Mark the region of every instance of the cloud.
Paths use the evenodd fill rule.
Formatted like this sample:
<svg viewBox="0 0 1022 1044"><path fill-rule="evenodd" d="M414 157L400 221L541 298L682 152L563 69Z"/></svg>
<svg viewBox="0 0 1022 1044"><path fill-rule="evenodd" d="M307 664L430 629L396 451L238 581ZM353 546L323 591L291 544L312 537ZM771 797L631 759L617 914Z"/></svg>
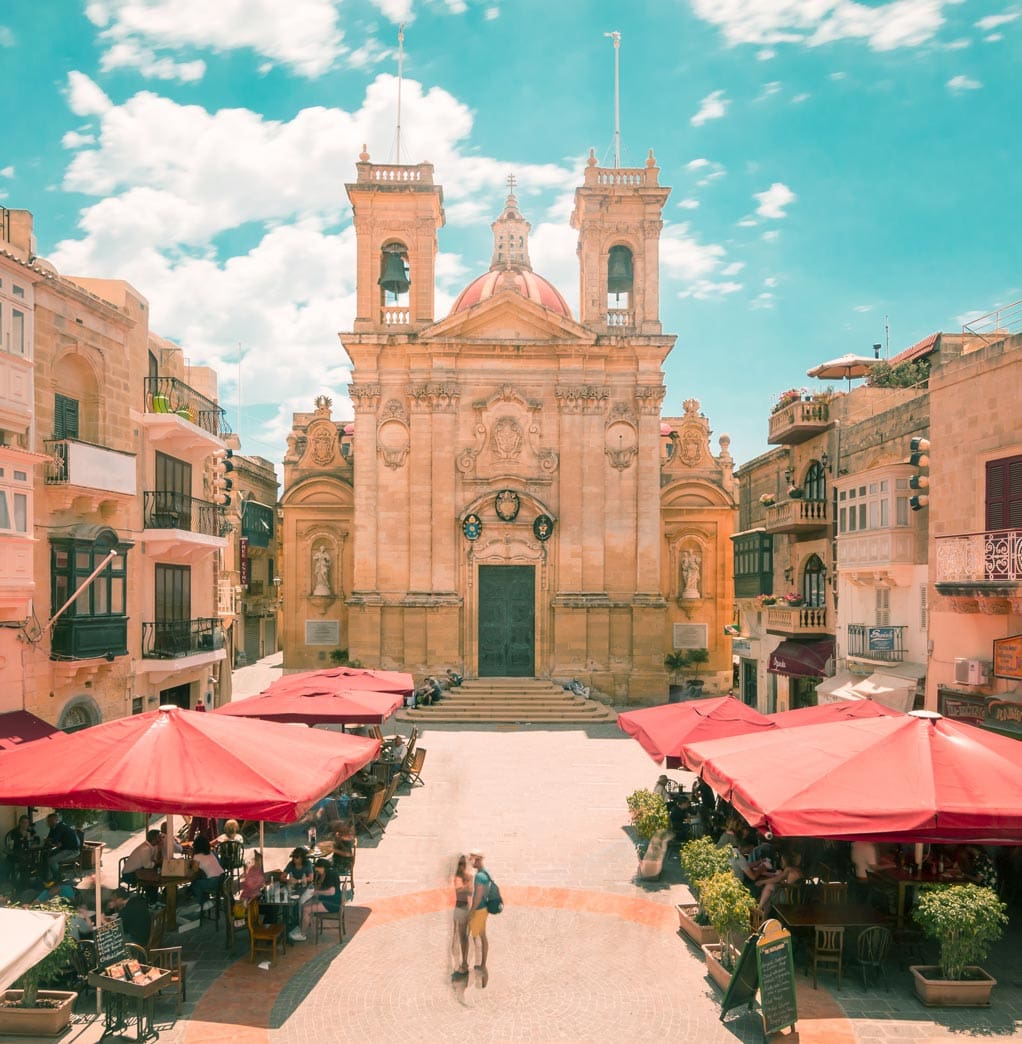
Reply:
<svg viewBox="0 0 1022 1044"><path fill-rule="evenodd" d="M380 11L383 16L396 25L410 21L412 17L412 0L371 0L372 5Z"/></svg>
<svg viewBox="0 0 1022 1044"><path fill-rule="evenodd" d="M108 113L113 107L111 101L101 89L89 77L73 69L68 75L67 97L69 106L74 114L81 116L102 116Z"/></svg>
<svg viewBox="0 0 1022 1044"><path fill-rule="evenodd" d="M676 225L665 225L660 241L661 286L666 289L669 283L677 284L677 297L703 300L723 297L743 289L743 284L725 277L735 274L737 270L728 272L733 263L725 264L726 249L722 245L701 243L691 232L688 223Z"/></svg>
<svg viewBox="0 0 1022 1044"><path fill-rule="evenodd" d="M86 16L101 29L100 37L109 49L102 61L120 61L130 65L133 55L142 74L159 68L165 76L176 63L158 64L170 59L156 59L154 52L205 49L220 53L245 48L304 77L317 77L328 71L346 50L340 25L338 5L331 0L289 0L285 5L275 0L179 0L104 0L86 6ZM114 60L106 57L119 46L123 48ZM185 63L190 75L195 72L192 63Z"/></svg>
<svg viewBox="0 0 1022 1044"><path fill-rule="evenodd" d="M701 157L693 160L686 164L686 169L692 171L701 169L710 165L711 161L705 157Z"/></svg>
<svg viewBox="0 0 1022 1044"><path fill-rule="evenodd" d="M860 313L868 313L873 309L873 305L865 305L863 304L854 306L853 311Z"/></svg>
<svg viewBox="0 0 1022 1044"><path fill-rule="evenodd" d="M1006 12L1000 15L992 15L981 18L974 24L982 30L988 31L1013 22L1020 18L1020 12L1016 11L1014 12Z"/></svg>
<svg viewBox="0 0 1022 1044"><path fill-rule="evenodd" d="M691 210L696 209L700 206L700 202L698 199L690 198L686 198L679 201L677 205L680 209Z"/></svg>
<svg viewBox="0 0 1022 1044"><path fill-rule="evenodd" d="M914 47L932 40L944 23L943 8L956 0L897 0L868 6L854 0L692 0L692 7L697 17L719 28L730 46L750 44L762 47L786 43L815 47L841 40L864 40L873 51L885 51L903 47Z"/></svg>
<svg viewBox="0 0 1022 1044"><path fill-rule="evenodd" d="M691 118L690 123L694 126L700 126L710 120L723 118L726 114L730 101L724 97L724 90L717 90L706 96L701 102L699 111Z"/></svg>
<svg viewBox="0 0 1022 1044"><path fill-rule="evenodd" d="M840 71L834 71L829 74L829 79L836 82L841 81L847 78L847 73Z"/></svg>
<svg viewBox="0 0 1022 1044"><path fill-rule="evenodd" d="M120 69L134 69L146 79L177 80L183 83L194 82L202 79L205 73L206 66L204 61L177 62L168 57L158 58L153 51L133 39L126 39L111 46L101 57L100 68L104 73Z"/></svg>
<svg viewBox="0 0 1022 1044"><path fill-rule="evenodd" d="M761 237L762 241L771 242L776 241L780 236L780 232L777 230L770 230L763 233Z"/></svg>
<svg viewBox="0 0 1022 1044"><path fill-rule="evenodd" d="M764 287L771 288L776 288L779 284L779 279L773 276L764 278L763 283Z"/></svg>
<svg viewBox="0 0 1022 1044"><path fill-rule="evenodd" d="M763 48L757 52L756 57L758 61L769 61L776 57L776 50L769 48Z"/></svg>
<svg viewBox="0 0 1022 1044"><path fill-rule="evenodd" d="M484 14L485 20L494 20L500 17L500 10L496 7L490 7L485 10Z"/></svg>
<svg viewBox="0 0 1022 1044"><path fill-rule="evenodd" d="M750 308L754 310L771 309L774 307L775 295L768 291L762 291L750 303Z"/></svg>
<svg viewBox="0 0 1022 1044"><path fill-rule="evenodd" d="M15 46L15 38L13 33L9 27L0 25L0 47L10 48Z"/></svg>
<svg viewBox="0 0 1022 1044"><path fill-rule="evenodd" d="M965 91L982 89L982 83L965 75L960 74L953 77L947 81L947 87L953 93L960 93Z"/></svg>
<svg viewBox="0 0 1022 1044"><path fill-rule="evenodd" d="M753 100L761 101L780 92L783 85L780 81L772 81L762 85L759 95Z"/></svg>
<svg viewBox="0 0 1022 1044"><path fill-rule="evenodd" d="M13 165L9 165L0 169L0 177L9 178L13 178L15 174L15 169Z"/></svg>
<svg viewBox="0 0 1022 1044"><path fill-rule="evenodd" d="M745 266L745 262L738 261L734 261L723 267L720 274L724 276L733 276L739 274Z"/></svg>
<svg viewBox="0 0 1022 1044"><path fill-rule="evenodd" d="M812 95L806 91L801 93L797 94L791 98L791 104L801 104L808 100Z"/></svg>
<svg viewBox="0 0 1022 1044"><path fill-rule="evenodd" d="M66 149L74 149L83 147L89 145L95 144L96 138L92 133L73 131L68 131L63 136L61 140L62 147Z"/></svg>
<svg viewBox="0 0 1022 1044"><path fill-rule="evenodd" d="M761 217L771 219L782 219L788 216L785 209L798 198L789 187L782 183L776 181L768 189L761 193L754 193L754 198L760 202L755 213Z"/></svg>

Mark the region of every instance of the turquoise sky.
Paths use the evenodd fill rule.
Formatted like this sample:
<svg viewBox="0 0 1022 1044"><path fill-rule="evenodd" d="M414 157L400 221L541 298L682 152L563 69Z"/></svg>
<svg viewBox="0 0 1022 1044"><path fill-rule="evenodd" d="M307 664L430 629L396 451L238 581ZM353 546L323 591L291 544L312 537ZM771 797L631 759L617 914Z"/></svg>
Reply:
<svg viewBox="0 0 1022 1044"><path fill-rule="evenodd" d="M846 352L869 353L889 322L891 355L935 330L947 330L1022 297L1022 273L1009 259L1019 238L1022 3L978 0L634 0L630 3L515 0L287 0L6 0L0 7L0 61L9 96L0 159L2 205L34 211L38 251L66 274L126 278L152 302L152 329L181 343L191 363L217 365L232 425L239 420L245 450L279 461L293 410L308 411L320 392L333 395L336 414L349 415L347 361L336 338L354 316L353 245L345 188L364 140L375 162L395 161L397 31L405 23L401 160L434 162L449 218L440 240L438 316L471 278L489 265L491 230L513 170L523 211L532 224L532 263L576 305L577 283L570 200L589 147L609 165L613 132L613 47L605 32L620 31L623 164L639 166L652 147L671 195L664 213L661 310L664 329L679 336L667 366L667 414L695 396L739 463L763 452L771 401L788 386L814 385L805 369Z"/></svg>

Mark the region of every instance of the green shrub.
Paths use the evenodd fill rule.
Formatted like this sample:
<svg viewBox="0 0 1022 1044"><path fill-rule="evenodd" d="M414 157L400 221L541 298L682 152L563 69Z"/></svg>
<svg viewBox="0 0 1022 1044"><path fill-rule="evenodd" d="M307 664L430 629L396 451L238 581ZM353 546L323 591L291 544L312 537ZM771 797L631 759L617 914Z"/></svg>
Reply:
<svg viewBox="0 0 1022 1044"><path fill-rule="evenodd" d="M730 871L730 851L726 848L718 848L710 837L703 836L686 842L680 849L680 859L683 870L690 886L699 887L703 881L719 873Z"/></svg>
<svg viewBox="0 0 1022 1044"><path fill-rule="evenodd" d="M928 381L930 370L929 360L924 358L895 365L883 360L873 364L867 376L867 382L870 386L890 388L906 388L924 384Z"/></svg>
<svg viewBox="0 0 1022 1044"><path fill-rule="evenodd" d="M24 990L20 1007L31 1008L36 1006L37 993L41 985L49 982L62 972L69 963L76 944L70 928L73 912L71 906L64 900L53 899L42 903L27 904L24 908L65 914L65 929L63 938L56 948L45 956L18 979L14 986Z"/></svg>
<svg viewBox="0 0 1022 1044"><path fill-rule="evenodd" d="M670 829L670 821L666 803L662 797L646 789L640 789L632 793L626 800L632 823L639 837L647 840L660 830Z"/></svg>
<svg viewBox="0 0 1022 1044"><path fill-rule="evenodd" d="M939 943L941 975L946 979L957 980L964 978L966 966L976 965L986 957L991 944L1002 936L1007 920L1007 908L992 888L971 884L938 887L923 891L916 903L912 916L926 935Z"/></svg>
<svg viewBox="0 0 1022 1044"><path fill-rule="evenodd" d="M730 971L733 964L732 948L738 946L742 937L748 934L750 926L750 912L756 905L756 901L746 887L729 869L704 880L700 887L700 902L711 924L721 939L721 964Z"/></svg>

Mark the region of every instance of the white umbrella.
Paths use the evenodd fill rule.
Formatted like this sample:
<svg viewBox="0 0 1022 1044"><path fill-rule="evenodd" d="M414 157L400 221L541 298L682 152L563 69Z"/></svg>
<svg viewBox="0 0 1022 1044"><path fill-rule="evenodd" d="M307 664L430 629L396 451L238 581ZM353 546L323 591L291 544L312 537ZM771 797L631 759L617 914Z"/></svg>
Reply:
<svg viewBox="0 0 1022 1044"><path fill-rule="evenodd" d="M44 911L15 908L0 908L0 992L7 989L26 971L30 969L61 943L65 932L65 915Z"/></svg>
<svg viewBox="0 0 1022 1044"><path fill-rule="evenodd" d="M806 371L808 376L824 380L846 379L850 383L853 378L859 378L865 376L874 365L881 360L874 357L861 356L850 353L816 366Z"/></svg>

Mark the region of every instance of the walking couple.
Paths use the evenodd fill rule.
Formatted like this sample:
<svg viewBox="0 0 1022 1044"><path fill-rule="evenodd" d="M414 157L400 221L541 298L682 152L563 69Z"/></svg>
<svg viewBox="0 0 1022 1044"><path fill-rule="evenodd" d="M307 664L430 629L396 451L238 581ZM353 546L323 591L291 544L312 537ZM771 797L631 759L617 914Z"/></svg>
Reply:
<svg viewBox="0 0 1022 1044"><path fill-rule="evenodd" d="M454 876L455 904L453 921L454 925L454 939L461 954L461 963L453 975L459 978L468 976L468 955L469 939L472 938L476 962L475 966L485 982L488 947L486 924L489 914L487 906L492 880L484 865L484 853L478 849L473 849L468 854L459 857Z"/></svg>

